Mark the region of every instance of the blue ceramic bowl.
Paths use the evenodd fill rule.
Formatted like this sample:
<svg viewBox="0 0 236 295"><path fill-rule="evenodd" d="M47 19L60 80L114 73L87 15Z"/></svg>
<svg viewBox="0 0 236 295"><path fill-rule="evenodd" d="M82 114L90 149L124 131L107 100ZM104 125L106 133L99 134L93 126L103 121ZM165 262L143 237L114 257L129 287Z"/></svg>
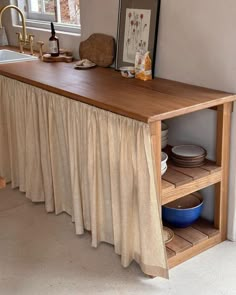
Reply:
<svg viewBox="0 0 236 295"><path fill-rule="evenodd" d="M195 222L200 216L202 211L203 205L203 200L200 194L196 193L194 193L181 198L162 206L162 217L164 221L171 225L175 227L184 228L189 226Z"/></svg>

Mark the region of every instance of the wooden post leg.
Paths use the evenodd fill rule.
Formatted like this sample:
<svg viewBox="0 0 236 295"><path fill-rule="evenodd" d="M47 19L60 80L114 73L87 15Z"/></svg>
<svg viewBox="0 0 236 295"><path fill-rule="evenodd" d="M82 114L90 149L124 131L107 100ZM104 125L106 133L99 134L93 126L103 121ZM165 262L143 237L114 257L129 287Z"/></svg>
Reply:
<svg viewBox="0 0 236 295"><path fill-rule="evenodd" d="M6 186L6 182L5 179L0 176L0 189L5 187Z"/></svg>
<svg viewBox="0 0 236 295"><path fill-rule="evenodd" d="M226 103L221 106L217 107L217 134L216 157L216 163L222 167L222 178L221 182L216 184L215 201L215 217L214 221L215 227L219 229L221 233L221 241L225 240L227 237L227 216L228 196L229 174L229 163L230 141L230 130L231 122L232 102Z"/></svg>

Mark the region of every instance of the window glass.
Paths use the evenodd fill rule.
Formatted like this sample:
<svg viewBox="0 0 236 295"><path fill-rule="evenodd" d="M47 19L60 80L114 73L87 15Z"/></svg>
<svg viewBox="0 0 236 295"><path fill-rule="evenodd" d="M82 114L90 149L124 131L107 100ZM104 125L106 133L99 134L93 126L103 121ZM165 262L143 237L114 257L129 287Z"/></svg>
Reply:
<svg viewBox="0 0 236 295"><path fill-rule="evenodd" d="M79 0L60 0L59 2L60 8L61 14L60 12L61 18L61 22L63 23L80 25L80 9Z"/></svg>
<svg viewBox="0 0 236 295"><path fill-rule="evenodd" d="M80 4L79 0L18 0L18 4L19 8L25 12L26 18L30 20L34 20L53 21L59 24L76 25L80 26Z"/></svg>

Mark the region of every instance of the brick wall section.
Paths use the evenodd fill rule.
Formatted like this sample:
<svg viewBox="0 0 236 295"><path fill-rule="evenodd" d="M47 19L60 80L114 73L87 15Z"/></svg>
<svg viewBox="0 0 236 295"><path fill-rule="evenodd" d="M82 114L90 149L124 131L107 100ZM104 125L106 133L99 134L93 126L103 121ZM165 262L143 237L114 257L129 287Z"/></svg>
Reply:
<svg viewBox="0 0 236 295"><path fill-rule="evenodd" d="M60 0L61 14L62 22L65 23L77 23L73 20L77 17L75 16L76 15L72 16L72 21L70 18L70 14L68 0ZM49 11L53 12L54 10L54 1L52 0L46 4L46 10ZM78 8L79 6L79 0L74 0L77 5ZM79 11L76 13L79 14Z"/></svg>

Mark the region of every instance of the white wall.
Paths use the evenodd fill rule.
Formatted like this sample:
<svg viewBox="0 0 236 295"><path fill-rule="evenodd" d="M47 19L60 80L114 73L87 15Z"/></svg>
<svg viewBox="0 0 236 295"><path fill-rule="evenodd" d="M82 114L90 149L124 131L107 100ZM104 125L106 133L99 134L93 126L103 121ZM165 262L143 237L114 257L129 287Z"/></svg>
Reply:
<svg viewBox="0 0 236 295"><path fill-rule="evenodd" d="M117 27L118 14L119 0L80 0L81 4L81 16L82 36L83 40L88 38L92 33L102 33L110 35L116 37Z"/></svg>
<svg viewBox="0 0 236 295"><path fill-rule="evenodd" d="M226 91L236 93L236 19L235 15L236 7L236 0L162 0L160 19L159 34L157 46L156 67L155 75L161 77L203 86ZM119 0L81 0L81 11L82 37L59 35L62 47L73 49L75 54L78 54L79 43L81 39L85 39L91 34L95 32L100 32L116 36L118 8ZM170 129L170 143L175 144L186 142L191 142L203 145L207 150L210 158L214 158L215 152L215 126L216 120L214 111L209 110L175 119L169 121ZM204 190L206 201L212 206L206 206L204 215L211 219L213 215L213 197L212 188ZM231 206L234 202L235 165L233 164L231 168ZM15 43L16 38L8 17L6 20L7 31L11 33L10 43ZM36 40L42 40L46 42L48 40L49 32L43 32L39 34L35 32ZM234 152L236 141L236 118L234 118L233 131L233 145L230 149ZM5 3L11 0L4 0ZM235 112L232 116L236 117Z"/></svg>
<svg viewBox="0 0 236 295"><path fill-rule="evenodd" d="M236 25L236 21L235 14L236 4L235 0L196 0L163 0L160 23L160 31L158 45L158 51L156 68L158 76L165 77L172 79L223 90L228 91L236 92L235 76L236 70L236 61L235 57L236 47L235 29Z"/></svg>
<svg viewBox="0 0 236 295"><path fill-rule="evenodd" d="M163 0L160 19L160 25L156 64L156 75L160 77L171 79L188 83L226 91L236 93L236 19L235 15L236 7L236 0L177 0ZM207 148L210 158L214 158L215 150L215 123L216 123L214 111L201 111L197 114L184 116L176 119L170 120L169 124L171 128L170 143L175 144L182 143L186 140L195 143L199 143ZM230 202L229 211L230 215L235 217L235 187L236 159L231 164L230 193ZM210 188L203 191L207 198L204 199L212 206L207 206L204 213L208 218L213 218L213 195ZM232 143L231 148L232 160L235 159L236 131L236 115L234 111L233 117ZM233 223L229 222L229 236L232 238ZM177 130L183 131L182 135Z"/></svg>

